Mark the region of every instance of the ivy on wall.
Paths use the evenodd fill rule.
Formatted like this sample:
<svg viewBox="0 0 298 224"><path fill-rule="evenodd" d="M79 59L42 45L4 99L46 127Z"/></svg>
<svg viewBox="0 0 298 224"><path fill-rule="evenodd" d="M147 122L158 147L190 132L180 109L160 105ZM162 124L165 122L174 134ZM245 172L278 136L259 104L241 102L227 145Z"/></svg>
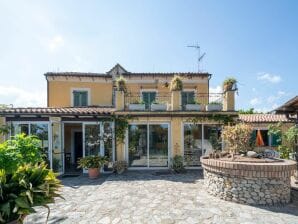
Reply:
<svg viewBox="0 0 298 224"><path fill-rule="evenodd" d="M216 114L212 114L212 115L205 117L195 117L187 119L188 122L191 122L195 124L198 123L206 122L211 121L218 122L219 124L223 124L225 125L230 124L234 124L235 122L234 117L230 115Z"/></svg>

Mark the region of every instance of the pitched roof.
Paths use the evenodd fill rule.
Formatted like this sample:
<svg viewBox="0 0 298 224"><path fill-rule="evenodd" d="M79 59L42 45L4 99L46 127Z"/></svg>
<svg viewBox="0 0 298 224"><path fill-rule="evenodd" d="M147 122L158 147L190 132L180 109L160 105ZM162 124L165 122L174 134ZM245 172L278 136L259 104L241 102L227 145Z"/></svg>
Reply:
<svg viewBox="0 0 298 224"><path fill-rule="evenodd" d="M104 77L111 78L112 76L108 74L104 73L96 73L80 72L48 72L44 74L46 77L57 76L68 76L85 77Z"/></svg>
<svg viewBox="0 0 298 224"><path fill-rule="evenodd" d="M294 97L281 106L274 110L277 113L286 113L284 112L292 113L298 111L298 96L296 96Z"/></svg>
<svg viewBox="0 0 298 224"><path fill-rule="evenodd" d="M107 72L105 73L98 73L78 72L48 72L44 74L46 77L57 76L62 76L89 77L103 77L110 78L115 74L120 74L124 76L169 76L178 75L178 74L182 76L201 76L208 77L212 75L206 72L129 72L125 69L119 64L117 63L114 67Z"/></svg>
<svg viewBox="0 0 298 224"><path fill-rule="evenodd" d="M30 107L26 108L10 108L0 109L0 115L22 115L73 115L108 115L113 114L111 113L115 111L115 109L111 107L63 107L59 108L47 107Z"/></svg>
<svg viewBox="0 0 298 224"><path fill-rule="evenodd" d="M245 122L248 123L263 123L280 122L292 122L285 116L287 115L279 114L240 114L239 117L239 121Z"/></svg>

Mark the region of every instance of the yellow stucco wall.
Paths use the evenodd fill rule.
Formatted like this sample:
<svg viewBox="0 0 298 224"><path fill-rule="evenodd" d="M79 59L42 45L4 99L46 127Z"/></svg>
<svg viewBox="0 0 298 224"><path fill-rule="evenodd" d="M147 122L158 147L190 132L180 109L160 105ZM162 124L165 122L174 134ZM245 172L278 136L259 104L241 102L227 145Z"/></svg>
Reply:
<svg viewBox="0 0 298 224"><path fill-rule="evenodd" d="M112 106L112 83L85 82L63 81L49 81L48 87L49 101L49 107L67 107L71 106L71 99L72 89L83 88L90 89L91 101L90 105L95 105Z"/></svg>

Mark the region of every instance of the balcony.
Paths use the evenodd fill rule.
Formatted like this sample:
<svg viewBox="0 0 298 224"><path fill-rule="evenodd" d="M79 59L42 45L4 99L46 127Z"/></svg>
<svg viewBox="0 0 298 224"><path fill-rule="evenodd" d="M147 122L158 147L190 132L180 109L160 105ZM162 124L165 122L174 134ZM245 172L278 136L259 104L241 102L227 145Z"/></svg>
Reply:
<svg viewBox="0 0 298 224"><path fill-rule="evenodd" d="M124 110L129 111L203 111L201 112L210 111L223 111L224 95L223 93L215 93L203 94L201 93L183 94L177 91L175 95L171 92L151 92L151 94L146 94L138 92L129 92L124 94Z"/></svg>

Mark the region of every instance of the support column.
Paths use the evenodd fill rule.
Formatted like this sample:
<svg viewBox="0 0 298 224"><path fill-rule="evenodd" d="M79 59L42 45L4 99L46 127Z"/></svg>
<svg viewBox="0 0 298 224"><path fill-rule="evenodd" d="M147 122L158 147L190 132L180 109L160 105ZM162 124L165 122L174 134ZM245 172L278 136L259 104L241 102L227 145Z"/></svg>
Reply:
<svg viewBox="0 0 298 224"><path fill-rule="evenodd" d="M115 102L116 110L124 110L125 105L124 100L124 91L117 91L119 90L115 91Z"/></svg>
<svg viewBox="0 0 298 224"><path fill-rule="evenodd" d="M223 110L226 111L235 111L235 90L229 90L225 92L224 91L223 98Z"/></svg>
<svg viewBox="0 0 298 224"><path fill-rule="evenodd" d="M172 107L172 111L177 111L181 110L181 91L172 91L171 102Z"/></svg>

